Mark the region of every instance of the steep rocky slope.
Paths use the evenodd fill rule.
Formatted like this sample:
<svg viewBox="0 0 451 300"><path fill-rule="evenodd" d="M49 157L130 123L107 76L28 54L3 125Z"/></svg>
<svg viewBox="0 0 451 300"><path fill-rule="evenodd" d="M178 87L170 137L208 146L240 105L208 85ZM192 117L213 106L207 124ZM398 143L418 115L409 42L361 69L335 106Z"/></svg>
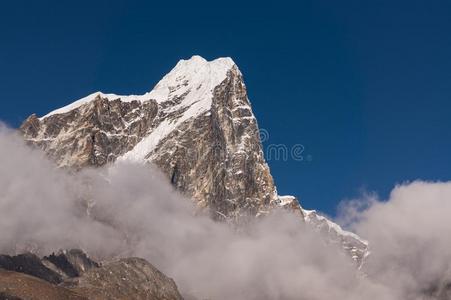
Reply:
<svg viewBox="0 0 451 300"><path fill-rule="evenodd" d="M193 198L199 207L208 209L214 220L239 220L243 216L257 216L268 213L272 208L281 206L297 212L310 225L329 236L331 241L342 243L345 250L360 264L367 251L367 244L356 236L345 232L337 225L317 215L301 208L296 198L278 196L269 168L264 158L257 122L250 105L242 75L235 63L229 58L220 58L209 62L197 55L188 60L182 60L149 92L143 95L122 96L97 92L39 118L35 115L30 116L20 127L27 142L44 150L59 166L78 169L88 166L100 166L117 161L151 162L157 165L166 175L169 181L181 191Z"/></svg>
<svg viewBox="0 0 451 300"><path fill-rule="evenodd" d="M151 300L181 300L182 298L173 280L165 275L144 259L136 258L127 258L99 263L92 260L82 250L72 249L40 258L33 254L27 253L14 256L1 255L0 260L0 299L41 299L64 300L68 299L123 300L128 299Z"/></svg>

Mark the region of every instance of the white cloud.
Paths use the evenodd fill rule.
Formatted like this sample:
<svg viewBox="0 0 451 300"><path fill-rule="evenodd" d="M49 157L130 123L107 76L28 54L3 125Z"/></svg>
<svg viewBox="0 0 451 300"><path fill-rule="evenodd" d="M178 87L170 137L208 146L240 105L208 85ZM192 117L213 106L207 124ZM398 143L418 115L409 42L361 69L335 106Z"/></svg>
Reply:
<svg viewBox="0 0 451 300"><path fill-rule="evenodd" d="M371 243L372 254L365 267L368 277L358 274L351 259L342 252L338 245L325 244L317 233L304 226L299 217L281 211L252 223L244 230L237 232L225 224L214 222L207 217L195 214L190 201L175 191L158 171L148 166L120 163L108 169L87 170L73 174L55 168L40 152L29 149L16 134L5 128L0 128L0 252L21 251L30 247L46 253L62 248L79 247L98 257L117 255L144 257L175 279L183 292L216 299L300 299L319 300L340 299L359 300L422 299L419 292L449 272L451 237L450 231L451 195L451 184L418 182L398 187L393 192L388 202L380 202L375 199L349 203L343 209L346 221ZM366 209L355 209L355 203L366 203Z"/></svg>
<svg viewBox="0 0 451 300"><path fill-rule="evenodd" d="M399 291L406 297L412 297L445 281L451 279L451 186L451 182L430 182L416 181L397 186L392 191L387 201L378 201L374 195L357 201L352 201L343 206L342 215L348 220L353 219L350 224L360 235L370 240L372 253L365 266L365 270L371 278L383 284ZM355 207L367 207L361 211Z"/></svg>

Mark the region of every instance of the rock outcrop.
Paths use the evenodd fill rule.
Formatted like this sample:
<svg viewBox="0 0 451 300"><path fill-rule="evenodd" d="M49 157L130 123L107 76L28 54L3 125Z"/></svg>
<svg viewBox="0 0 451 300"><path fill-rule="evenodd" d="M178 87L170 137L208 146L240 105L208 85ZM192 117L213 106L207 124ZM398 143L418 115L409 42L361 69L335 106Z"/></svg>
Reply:
<svg viewBox="0 0 451 300"><path fill-rule="evenodd" d="M166 300L182 300L182 296L178 292L175 282L169 278L144 259L136 258L127 258L105 263L101 267L91 269L79 277L76 277L66 281L63 285L80 294L88 297L93 300L102 300L107 299L111 300L128 299L147 300L145 299Z"/></svg>
<svg viewBox="0 0 451 300"><path fill-rule="evenodd" d="M62 282L62 277L56 272L52 270L45 266L39 257L34 254L30 253L26 253L15 256L3 255L0 256L0 268L6 270L18 272L30 275L41 279L53 284L57 284Z"/></svg>
<svg viewBox="0 0 451 300"><path fill-rule="evenodd" d="M78 277L82 275L89 270L94 268L98 268L100 265L96 262L87 256L82 250L76 249L72 249L68 250L65 250L46 256L42 259L42 263L48 268L61 276L62 280L63 279Z"/></svg>
<svg viewBox="0 0 451 300"><path fill-rule="evenodd" d="M183 300L174 281L165 275L144 259L136 258L127 258L99 263L91 259L82 250L72 249L47 256L42 259L33 254L28 253L15 256L0 255L0 299L40 299L64 300L68 299L81 300L89 299L100 300L123 300L127 299L148 300Z"/></svg>

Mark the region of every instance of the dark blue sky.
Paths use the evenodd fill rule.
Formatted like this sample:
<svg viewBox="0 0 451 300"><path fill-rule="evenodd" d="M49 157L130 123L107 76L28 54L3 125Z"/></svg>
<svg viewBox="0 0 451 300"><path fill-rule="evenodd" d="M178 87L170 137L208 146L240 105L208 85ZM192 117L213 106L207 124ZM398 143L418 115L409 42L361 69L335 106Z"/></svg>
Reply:
<svg viewBox="0 0 451 300"><path fill-rule="evenodd" d="M312 161L269 161L279 192L299 196L305 208L316 208L333 215L337 204L342 199L354 197L364 191L375 191L384 197L396 183L417 179L450 180L451 174L451 1L360 1L313 0L290 3L281 1L250 3L230 1L186 2L158 1L12 1L0 5L0 119L16 127L32 112L42 115L97 90L122 94L146 92L182 58L188 58L195 54L211 59L221 56L231 56L244 74L250 98L260 126L269 132L269 139L265 144L305 145L304 155L311 155Z"/></svg>

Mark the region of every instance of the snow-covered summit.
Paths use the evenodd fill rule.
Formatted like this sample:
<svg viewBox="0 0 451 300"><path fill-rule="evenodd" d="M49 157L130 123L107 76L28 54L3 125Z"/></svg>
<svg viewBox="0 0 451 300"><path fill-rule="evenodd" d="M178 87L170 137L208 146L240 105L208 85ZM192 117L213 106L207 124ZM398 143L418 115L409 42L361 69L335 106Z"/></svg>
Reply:
<svg viewBox="0 0 451 300"><path fill-rule="evenodd" d="M52 115L66 113L94 100L99 97L108 99L109 101L119 99L123 102L140 101L147 101L151 99L155 100L159 103L176 98L189 93L189 97L184 97L184 101L179 105L186 106L190 106L198 102L192 110L192 113L210 108L211 104L210 98L214 87L220 84L226 77L228 71L235 67L239 73L238 67L230 57L220 58L210 61L208 61L200 56L196 55L187 60L180 60L172 70L160 80L152 90L142 95L119 95L111 93L96 92L73 102L61 108L54 110L39 119L41 120Z"/></svg>
<svg viewBox="0 0 451 300"><path fill-rule="evenodd" d="M152 91L142 96L143 100L154 99L160 103L189 93L189 97L185 97L184 101L184 105L188 105L197 101L202 102L202 100L211 96L212 90L225 79L229 70L237 66L231 58L219 58L212 61L208 61L199 56L193 56L187 60L180 60L172 70L159 81ZM208 107L211 106L211 102L207 103L201 103Z"/></svg>
<svg viewBox="0 0 451 300"><path fill-rule="evenodd" d="M120 158L122 160L129 160L137 162L142 162L149 153L153 151L160 141L166 137L175 129L187 120L192 119L210 110L212 106L213 94L214 89L222 83L226 78L229 71L235 66L237 73L241 74L231 58L219 58L210 62L199 56L194 56L188 60L180 60L177 64L155 87L151 92L143 96L142 99L153 99L160 103L172 101L174 104L164 109L166 115L173 112L184 111L179 117L173 119L167 118L145 138L130 151Z"/></svg>

